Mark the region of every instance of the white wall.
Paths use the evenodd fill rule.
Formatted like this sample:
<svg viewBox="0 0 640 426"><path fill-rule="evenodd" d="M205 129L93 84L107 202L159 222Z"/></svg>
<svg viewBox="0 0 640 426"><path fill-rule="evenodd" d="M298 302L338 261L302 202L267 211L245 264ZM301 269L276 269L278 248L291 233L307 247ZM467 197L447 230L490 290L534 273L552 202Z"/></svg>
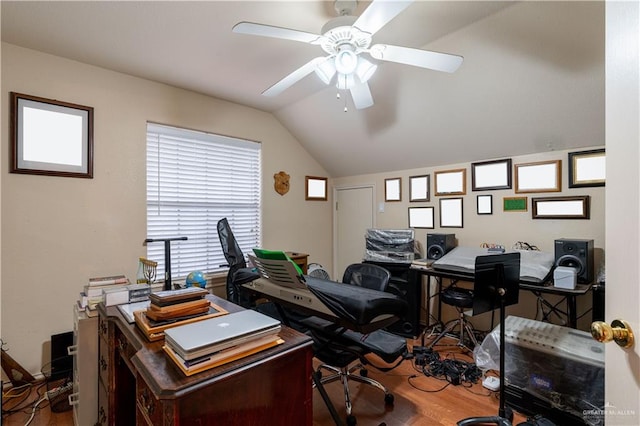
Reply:
<svg viewBox="0 0 640 426"><path fill-rule="evenodd" d="M89 276L122 273L135 278L138 257L146 255L143 241L146 237L145 178L146 121L151 121L258 141L262 142L263 168L263 247L308 252L311 260L331 265L331 211L329 202L305 202L304 197L304 175L327 176L326 171L302 148L298 142L271 114L191 92L3 43L2 48L2 146L1 150L2 284L1 290L2 340L8 344L12 357L31 372L37 373L49 356L50 335L72 330L72 307ZM9 95L11 91L94 107L94 179L81 179L14 174L8 173ZM273 190L273 175L281 169L291 175L291 190L283 197Z"/></svg>
<svg viewBox="0 0 640 426"><path fill-rule="evenodd" d="M605 233L605 187L568 188L568 152L574 151L562 150L515 157L506 156L494 159L512 158L513 165L548 160L561 160L562 179L560 192L515 194L515 178L511 190L472 191L471 163L452 164L426 168L403 170L393 172L331 179L331 186L339 187L374 184L377 190L375 206L384 201L384 179L401 177L402 181L402 202L384 202L384 212L376 211L376 227L382 229L403 229L408 227L408 207L434 206L435 216L435 229L415 229L415 239L421 244L423 256L427 233L454 233L459 246L477 247L483 243L495 243L510 248L519 240L535 245L543 251L554 253L554 239L563 238L594 239L596 273L604 261ZM463 228L439 228L439 196L434 196L434 172L466 168L466 193L463 197ZM531 197L570 196L590 195L590 220L532 219L531 208ZM430 202L409 202L409 176L430 174ZM530 293L522 291L519 306L509 308L508 313L534 318L536 311L536 301ZM503 212L503 197L527 196L528 212ZM493 195L493 215L476 215L476 195ZM578 298L578 315L591 307L591 295ZM587 329L592 317L588 313L578 324L580 328ZM489 313L482 318L473 319L475 323L484 329ZM454 311L445 312L445 318L451 318ZM595 146L583 150L601 148L604 146Z"/></svg>

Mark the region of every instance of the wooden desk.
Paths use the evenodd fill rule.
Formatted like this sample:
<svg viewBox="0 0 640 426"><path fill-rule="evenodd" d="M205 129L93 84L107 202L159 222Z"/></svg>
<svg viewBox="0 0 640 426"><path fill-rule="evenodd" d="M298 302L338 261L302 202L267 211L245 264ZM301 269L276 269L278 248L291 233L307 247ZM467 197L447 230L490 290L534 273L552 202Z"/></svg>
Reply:
<svg viewBox="0 0 640 426"><path fill-rule="evenodd" d="M262 425L267 418L273 425L312 425L312 339L285 326L280 334L286 343L192 376L185 376L162 350L163 340L150 343L134 324L128 324L116 307L105 307L101 304L99 308L99 382L98 425L167 425L222 424ZM242 308L216 296L210 295L212 301L230 312L238 311Z"/></svg>
<svg viewBox="0 0 640 426"><path fill-rule="evenodd" d="M293 260L302 270L305 275L307 274L308 268L308 254L297 252L285 252L287 256Z"/></svg>
<svg viewBox="0 0 640 426"><path fill-rule="evenodd" d="M585 295L591 288L591 284L578 284L575 289L567 289L557 288L547 283L539 285L520 282L519 286L521 290L531 291L548 310L543 313L542 321L548 321L551 314L555 314L571 328L577 328L577 317L576 300L578 296ZM430 282L427 283L426 299L427 319L427 329L430 325L430 299L439 294L442 290L442 279L449 279L454 283L457 281L474 282L474 277L466 274L436 270L431 267L420 267L412 265L411 270L424 275L429 279L433 276L437 282L438 290L433 296L430 292ZM543 297L547 294L558 295L562 298L559 302L552 304ZM560 310L559 305L565 301L566 310ZM440 309L439 309L437 321L441 323Z"/></svg>

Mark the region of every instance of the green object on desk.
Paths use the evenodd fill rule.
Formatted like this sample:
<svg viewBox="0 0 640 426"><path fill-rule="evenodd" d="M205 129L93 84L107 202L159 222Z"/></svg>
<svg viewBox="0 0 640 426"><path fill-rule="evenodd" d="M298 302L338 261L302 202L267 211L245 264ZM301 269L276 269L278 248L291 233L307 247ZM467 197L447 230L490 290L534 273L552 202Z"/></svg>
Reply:
<svg viewBox="0 0 640 426"><path fill-rule="evenodd" d="M299 275L303 275L303 272L299 265L294 262L284 251L268 250L256 248L252 248L256 256L261 259L276 260L289 260L295 267L296 271Z"/></svg>

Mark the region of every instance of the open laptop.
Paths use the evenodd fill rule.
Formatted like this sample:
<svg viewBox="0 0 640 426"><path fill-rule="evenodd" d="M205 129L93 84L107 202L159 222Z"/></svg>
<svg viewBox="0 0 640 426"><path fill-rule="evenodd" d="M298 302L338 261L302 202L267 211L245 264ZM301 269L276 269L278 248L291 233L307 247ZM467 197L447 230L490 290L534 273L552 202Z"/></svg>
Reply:
<svg viewBox="0 0 640 426"><path fill-rule="evenodd" d="M281 327L280 321L252 310L245 310L172 328L165 330L165 343L185 360L191 360L203 356L208 355L245 343L275 335L280 331Z"/></svg>

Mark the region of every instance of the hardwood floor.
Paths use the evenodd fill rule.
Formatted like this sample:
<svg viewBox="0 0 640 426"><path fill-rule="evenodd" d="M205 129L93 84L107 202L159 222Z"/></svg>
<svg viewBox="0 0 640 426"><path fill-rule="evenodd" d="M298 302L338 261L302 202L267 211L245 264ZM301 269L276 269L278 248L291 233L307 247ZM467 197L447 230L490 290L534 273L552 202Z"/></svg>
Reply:
<svg viewBox="0 0 640 426"><path fill-rule="evenodd" d="M384 397L381 391L368 385L363 385L357 382L350 382L350 389L354 412L359 426L454 426L461 419L473 416L497 416L499 405L498 394L482 387L481 383L454 385L432 377L427 377L420 371L415 368L411 360L405 360L402 364L390 372L382 373L373 368L369 368L369 376L385 384L394 396L394 406L385 407ZM31 415L32 405L44 394L46 387L34 387L27 400L20 404L20 398L3 399L3 413L2 426L24 426ZM46 400L38 406L30 426L55 425L65 426L74 424L72 412L52 413ZM318 391L314 389L313 404L313 426L330 426L335 424ZM346 416L344 405L342 385L337 381L326 385L326 389L343 423ZM443 338L444 345L438 345L437 349L441 358L449 357L461 360L472 361L471 357L463 352L456 346L444 346L448 342ZM18 405L27 407L23 410L5 417L4 412L12 409ZM525 416L515 413L513 424L516 425L526 420ZM414 345L414 340L408 340L410 347Z"/></svg>

